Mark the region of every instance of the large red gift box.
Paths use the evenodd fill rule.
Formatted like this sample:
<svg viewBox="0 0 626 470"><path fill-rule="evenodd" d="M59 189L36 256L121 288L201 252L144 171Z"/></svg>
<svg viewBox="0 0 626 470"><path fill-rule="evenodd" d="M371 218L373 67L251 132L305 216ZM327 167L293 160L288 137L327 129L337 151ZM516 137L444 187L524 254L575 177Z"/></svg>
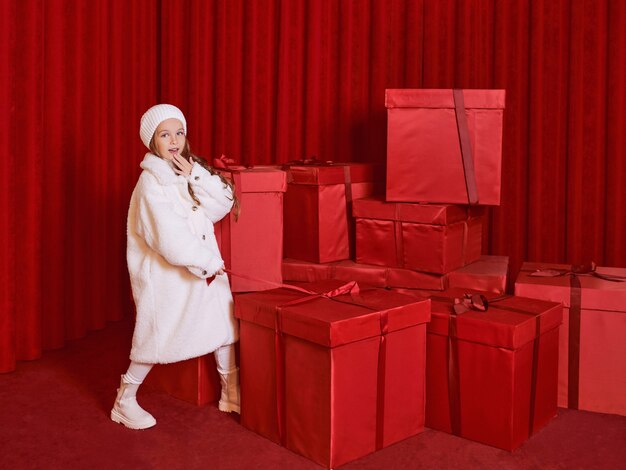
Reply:
<svg viewBox="0 0 626 470"><path fill-rule="evenodd" d="M424 202L466 204L499 205L500 200L503 109L505 101L505 90L403 89L387 89L386 94L386 105L388 111L387 164L386 200L400 202Z"/></svg>
<svg viewBox="0 0 626 470"><path fill-rule="evenodd" d="M281 264L283 256L283 197L286 190L286 173L279 168L270 166L257 166L249 168L241 166L234 166L219 170L225 177L233 179L240 204L240 215L236 217L234 211L215 225L215 233L226 267L230 272L230 284L233 292L253 291L273 288L282 283Z"/></svg>
<svg viewBox="0 0 626 470"><path fill-rule="evenodd" d="M311 282L330 279L351 280L412 295L423 296L428 292L444 290L448 288L457 287L480 290L495 293L504 293L507 285L509 257L505 256L483 255L477 261L444 275L439 275L399 268L391 268L382 266L361 264L348 260L322 264L290 259L283 259L283 281Z"/></svg>
<svg viewBox="0 0 626 470"><path fill-rule="evenodd" d="M356 219L356 261L360 263L404 268L440 274L447 273L479 259L481 252L482 226L482 211L478 208L466 206L404 203L388 203L376 198L367 198L353 201L353 215Z"/></svg>
<svg viewBox="0 0 626 470"><path fill-rule="evenodd" d="M564 303L564 319L559 348L559 361L558 402L559 406L605 413L626 414L626 268L599 267L586 273L570 265L542 263L524 263L515 285L516 294Z"/></svg>
<svg viewBox="0 0 626 470"><path fill-rule="evenodd" d="M299 284L311 292L327 293L312 295L284 288L242 295L236 299L235 314L240 319L241 385L241 423L246 427L322 465L336 467L422 431L424 423L425 324L430 318L430 303L380 289L369 288L338 295L356 284L352 282L346 287L342 281L323 281L316 283Z"/></svg>
<svg viewBox="0 0 626 470"><path fill-rule="evenodd" d="M284 205L284 257L320 263L349 259L353 250L354 224L351 218L351 204L353 200L369 196L374 193L375 165L363 163L320 163L318 164L293 164L286 166L289 182Z"/></svg>
<svg viewBox="0 0 626 470"><path fill-rule="evenodd" d="M557 303L519 297L500 296L500 300L494 299L497 294L481 293L491 300L486 311L468 310L458 314L454 307L455 298L461 302L455 308L463 311L468 300L463 295L467 293L476 294L480 292L460 289L451 289L432 298L432 316L427 335L426 397L426 426L507 450L514 450L557 414L557 379L559 326L562 320L562 306Z"/></svg>
<svg viewBox="0 0 626 470"><path fill-rule="evenodd" d="M362 283L381 288L399 287L417 289L442 290L447 287L447 278L444 276L399 268L391 268L383 266L360 264L350 260L346 260L322 264L290 259L283 259L283 281L310 282L333 279L348 281L352 280Z"/></svg>

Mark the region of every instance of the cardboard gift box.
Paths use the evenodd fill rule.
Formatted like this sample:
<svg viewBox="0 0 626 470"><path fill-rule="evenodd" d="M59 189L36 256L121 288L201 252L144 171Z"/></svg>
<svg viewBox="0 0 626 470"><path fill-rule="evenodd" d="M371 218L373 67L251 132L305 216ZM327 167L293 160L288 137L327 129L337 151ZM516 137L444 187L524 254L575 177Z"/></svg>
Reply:
<svg viewBox="0 0 626 470"><path fill-rule="evenodd" d="M559 348L558 406L605 413L626 414L626 268L599 267L594 270L582 270L571 265L542 263L524 263L515 283L515 294L564 303L564 319Z"/></svg>
<svg viewBox="0 0 626 470"><path fill-rule="evenodd" d="M503 296L498 300L495 293L482 293L489 301L487 311L467 309L466 304L471 302L465 297L465 293L477 294L481 292L461 289L451 289L432 297L432 316L427 336L426 397L426 426L506 450L514 450L557 414L557 379L559 326L562 320L562 306L557 303L519 297ZM480 302L474 302L475 307L480 308Z"/></svg>
<svg viewBox="0 0 626 470"><path fill-rule="evenodd" d="M230 272L230 284L233 292L255 291L274 288L283 281L281 267L283 255L283 197L286 190L286 173L276 166L258 166L252 167L233 166L219 170L224 176L233 180L235 184L236 194L240 203L240 215L236 218L234 211L215 225L215 233L226 267Z"/></svg>
<svg viewBox="0 0 626 470"><path fill-rule="evenodd" d="M481 255L478 261L444 275L440 275L399 268L391 268L382 266L361 264L348 260L329 263L313 263L305 261L289 259L283 259L283 281L310 282L330 279L351 280L382 288L386 288L411 295L423 296L431 292L444 290L448 288L457 287L480 290L495 293L504 293L507 285L509 258L505 256Z"/></svg>
<svg viewBox="0 0 626 470"><path fill-rule="evenodd" d="M362 163L317 163L313 164L286 164L289 182L284 205L284 257L320 263L349 259L353 251L354 223L351 218L351 204L354 199L370 196L374 193L375 165Z"/></svg>
<svg viewBox="0 0 626 470"><path fill-rule="evenodd" d="M505 90L403 89L387 89L386 94L386 106L388 111L387 162L386 200L397 202L421 202L465 204L500 205L502 135L503 113L505 101Z"/></svg>
<svg viewBox="0 0 626 470"><path fill-rule="evenodd" d="M356 259L358 263L404 268L439 274L445 274L479 259L481 254L482 232L482 210L466 206L400 203L388 203L376 198L368 198L353 201L353 215L356 219Z"/></svg>
<svg viewBox="0 0 626 470"><path fill-rule="evenodd" d="M145 380L146 385L165 392L172 396L196 405L201 406L219 400L221 388L213 353L179 362L167 364L156 364Z"/></svg>
<svg viewBox="0 0 626 470"><path fill-rule="evenodd" d="M322 281L315 283L299 284L306 288L306 293L284 288L242 295L236 298L235 314L240 319L241 385L241 423L246 427L324 466L335 467L423 431L424 422L425 328L430 316L430 302L372 288L349 291L357 284L340 281Z"/></svg>

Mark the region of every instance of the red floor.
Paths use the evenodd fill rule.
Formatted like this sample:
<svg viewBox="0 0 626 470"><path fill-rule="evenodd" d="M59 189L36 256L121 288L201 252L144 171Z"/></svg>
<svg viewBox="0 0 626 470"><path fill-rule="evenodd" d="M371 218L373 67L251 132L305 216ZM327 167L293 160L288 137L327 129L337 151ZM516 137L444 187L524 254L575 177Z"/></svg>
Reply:
<svg viewBox="0 0 626 470"><path fill-rule="evenodd" d="M40 361L20 363L15 373L0 375L0 469L118 468L151 469L321 469L317 465L250 432L239 425L236 416L219 412L215 406L197 407L146 387L140 392L140 403L158 419L157 427L143 431L132 431L111 422L108 416L120 375L126 367L132 325L127 320L90 334L87 338L69 343L64 349L46 353ZM515 452L511 453L431 430L346 465L342 469L550 469L626 469L626 417L560 409L557 418Z"/></svg>

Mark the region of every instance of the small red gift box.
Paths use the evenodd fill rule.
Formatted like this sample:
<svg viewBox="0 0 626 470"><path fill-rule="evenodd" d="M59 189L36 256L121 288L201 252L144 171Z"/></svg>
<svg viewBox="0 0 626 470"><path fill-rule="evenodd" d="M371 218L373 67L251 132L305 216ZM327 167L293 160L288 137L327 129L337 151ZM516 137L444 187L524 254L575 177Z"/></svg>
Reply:
<svg viewBox="0 0 626 470"><path fill-rule="evenodd" d="M340 281L323 281L302 285L310 292L327 292L313 295L283 288L239 296L236 300L235 315L240 319L241 385L241 423L246 427L322 465L336 467L422 431L424 422L425 323L430 317L430 303L380 289L363 289L351 292Z"/></svg>
<svg viewBox="0 0 626 470"><path fill-rule="evenodd" d="M146 384L167 393L172 396L197 405L204 405L219 400L221 388L213 354L169 364L159 364L155 365L146 379Z"/></svg>
<svg viewBox="0 0 626 470"><path fill-rule="evenodd" d="M284 257L321 263L347 259L351 258L351 249L354 230L351 216L351 203L355 199L371 196L374 192L374 165L362 163L320 163L316 164L286 164L289 183L284 206Z"/></svg>
<svg viewBox="0 0 626 470"><path fill-rule="evenodd" d="M460 289L451 289L432 297L432 317L427 336L426 407L426 426L507 450L513 450L556 415L558 350L559 326L562 320L562 306L557 303L519 297L501 296L497 301L496 294L481 293L491 300L486 311L466 310L466 293L476 294L480 292ZM455 298L461 302L455 308Z"/></svg>
<svg viewBox="0 0 626 470"><path fill-rule="evenodd" d="M456 287L461 288L472 289L502 294L506 291L509 266L509 256L481 255L477 261L452 271L447 274L448 285L451 289Z"/></svg>
<svg viewBox="0 0 626 470"><path fill-rule="evenodd" d="M283 256L283 196L286 189L286 173L277 167L269 166L257 166L249 168L241 166L232 166L226 169L219 170L224 176L233 180L235 184L236 193L240 203L240 215L236 218L234 211L215 225L215 234L227 269L231 271L230 280L232 292L241 292L261 290L273 288L282 283L281 265Z"/></svg>
<svg viewBox="0 0 626 470"><path fill-rule="evenodd" d="M353 215L356 219L356 261L360 263L404 268L440 274L444 274L477 260L481 253L482 223L482 211L478 208L470 208L466 206L403 203L387 203L375 198L368 198L353 201Z"/></svg>
<svg viewBox="0 0 626 470"><path fill-rule="evenodd" d="M388 111L387 164L386 200L397 202L424 202L465 204L500 205L502 133L503 113L505 98L505 90L400 89L387 89L386 94L386 105Z"/></svg>
<svg viewBox="0 0 626 470"><path fill-rule="evenodd" d="M516 295L561 302L564 306L564 320L559 346L559 361L558 402L559 406L605 413L626 414L626 269L601 267L585 272L570 265L542 263L524 263L515 284Z"/></svg>

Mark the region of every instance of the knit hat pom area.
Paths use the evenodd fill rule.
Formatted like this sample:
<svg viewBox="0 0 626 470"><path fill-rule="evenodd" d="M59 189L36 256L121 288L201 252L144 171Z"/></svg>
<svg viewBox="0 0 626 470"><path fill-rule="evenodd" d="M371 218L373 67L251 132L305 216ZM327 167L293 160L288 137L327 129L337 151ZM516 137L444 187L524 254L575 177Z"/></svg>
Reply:
<svg viewBox="0 0 626 470"><path fill-rule="evenodd" d="M185 134L187 134L187 129L186 120L181 110L175 106L168 104L159 104L152 107L145 112L141 119L140 126L140 137L145 146L149 148L150 141L160 123L168 119L174 118L178 120L182 123Z"/></svg>

